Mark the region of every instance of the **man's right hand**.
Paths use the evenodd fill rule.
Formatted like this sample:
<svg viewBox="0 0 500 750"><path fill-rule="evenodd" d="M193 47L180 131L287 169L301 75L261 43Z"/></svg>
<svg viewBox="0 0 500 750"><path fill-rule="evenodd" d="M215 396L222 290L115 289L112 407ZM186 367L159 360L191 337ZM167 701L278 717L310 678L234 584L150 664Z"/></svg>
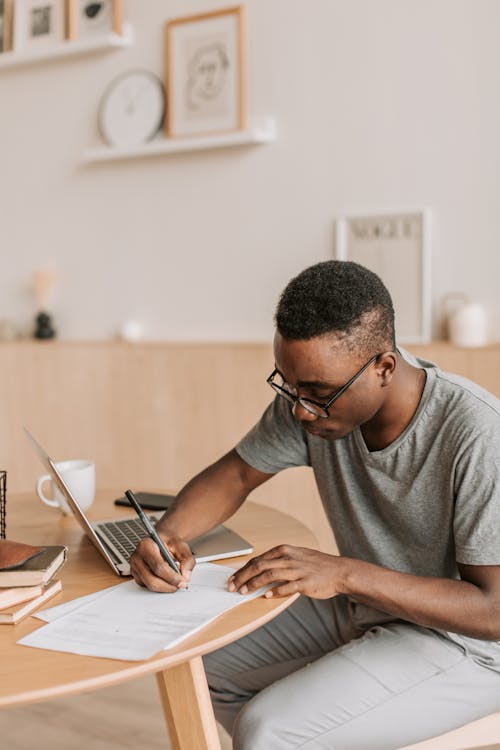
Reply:
<svg viewBox="0 0 500 750"><path fill-rule="evenodd" d="M174 558L179 562L181 574L177 574L163 558L157 545L151 538L142 539L130 559L130 571L136 582L152 591L170 593L187 587L191 576L191 572L196 563L188 543L178 537L166 535L157 530Z"/></svg>
<svg viewBox="0 0 500 750"><path fill-rule="evenodd" d="M173 506L167 510L158 523L156 530L180 565L181 575L177 574L163 559L157 546L152 539L146 538L140 542L130 560L131 573L138 584L157 592L172 592L187 586L195 561L188 544L181 535L188 535L192 538L198 537L226 520L239 508L249 493L272 476L259 471L248 464L233 449L227 454L193 478L179 493Z"/></svg>

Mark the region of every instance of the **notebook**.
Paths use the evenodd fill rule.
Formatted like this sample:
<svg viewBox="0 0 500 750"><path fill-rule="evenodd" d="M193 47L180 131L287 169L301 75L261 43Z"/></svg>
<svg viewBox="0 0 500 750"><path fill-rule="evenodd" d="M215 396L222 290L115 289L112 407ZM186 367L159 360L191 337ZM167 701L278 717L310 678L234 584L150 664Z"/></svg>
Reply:
<svg viewBox="0 0 500 750"><path fill-rule="evenodd" d="M20 604L35 598L41 595L45 588L43 584L31 586L13 587L0 589L0 611Z"/></svg>
<svg viewBox="0 0 500 750"><path fill-rule="evenodd" d="M34 586L48 583L59 569L65 562L67 554L67 548L62 545L45 546L39 553L31 557L21 564L11 568L0 570L0 588L6 588L25 586Z"/></svg>
<svg viewBox="0 0 500 750"><path fill-rule="evenodd" d="M29 601L12 607L5 610L0 611L0 624L16 624L36 610L61 590L62 587L60 579L56 579L49 583L39 596L37 596Z"/></svg>
<svg viewBox="0 0 500 750"><path fill-rule="evenodd" d="M59 473L54 462L29 431L25 428L26 433L44 466L49 472L53 480L64 496L74 516L91 542L117 575L130 575L129 559L138 543L146 534L137 516L92 522L88 519ZM220 525L211 531L193 540L189 543L197 562L204 562L250 554L254 548L243 538L225 526ZM160 519L160 515L149 515L150 520L154 524Z"/></svg>

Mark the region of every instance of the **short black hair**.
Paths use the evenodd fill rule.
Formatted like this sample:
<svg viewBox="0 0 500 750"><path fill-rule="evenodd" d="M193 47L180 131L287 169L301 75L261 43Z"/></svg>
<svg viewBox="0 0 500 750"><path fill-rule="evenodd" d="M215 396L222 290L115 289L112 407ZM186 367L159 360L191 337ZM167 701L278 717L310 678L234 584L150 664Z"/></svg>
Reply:
<svg viewBox="0 0 500 750"><path fill-rule="evenodd" d="M368 355L382 352L395 347L394 309L390 294L380 278L373 272L359 264L349 261L331 260L311 265L290 281L282 293L276 311L275 320L278 331L286 339L306 340L327 334L335 334L347 349Z"/></svg>

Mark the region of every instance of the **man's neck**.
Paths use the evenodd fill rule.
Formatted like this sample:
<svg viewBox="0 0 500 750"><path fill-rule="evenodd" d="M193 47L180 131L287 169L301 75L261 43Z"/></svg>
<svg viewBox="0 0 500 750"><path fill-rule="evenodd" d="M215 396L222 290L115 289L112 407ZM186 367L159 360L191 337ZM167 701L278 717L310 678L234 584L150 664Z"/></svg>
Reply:
<svg viewBox="0 0 500 750"><path fill-rule="evenodd" d="M379 412L368 422L361 426L361 433L369 451L377 451L385 448L396 440L410 424L418 408L426 382L426 371L411 365L398 354L398 366L391 387L391 391Z"/></svg>

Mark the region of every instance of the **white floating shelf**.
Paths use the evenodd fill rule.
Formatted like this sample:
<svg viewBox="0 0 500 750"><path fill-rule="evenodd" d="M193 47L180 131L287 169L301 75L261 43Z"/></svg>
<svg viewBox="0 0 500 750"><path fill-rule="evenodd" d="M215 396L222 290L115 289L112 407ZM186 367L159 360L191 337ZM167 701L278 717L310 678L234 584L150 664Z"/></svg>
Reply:
<svg viewBox="0 0 500 750"><path fill-rule="evenodd" d="M133 27L129 24L124 24L122 36L113 32L102 36L80 40L65 40L46 48L30 49L0 53L0 69L26 65L47 60L55 59L117 49L131 46L134 41Z"/></svg>
<svg viewBox="0 0 500 750"><path fill-rule="evenodd" d="M86 150L83 155L83 162L88 163L128 159L195 151L264 144L275 140L276 136L275 118L264 118L254 121L247 130L213 135L174 138L158 137L147 143L137 146L128 148L108 147L98 147Z"/></svg>

